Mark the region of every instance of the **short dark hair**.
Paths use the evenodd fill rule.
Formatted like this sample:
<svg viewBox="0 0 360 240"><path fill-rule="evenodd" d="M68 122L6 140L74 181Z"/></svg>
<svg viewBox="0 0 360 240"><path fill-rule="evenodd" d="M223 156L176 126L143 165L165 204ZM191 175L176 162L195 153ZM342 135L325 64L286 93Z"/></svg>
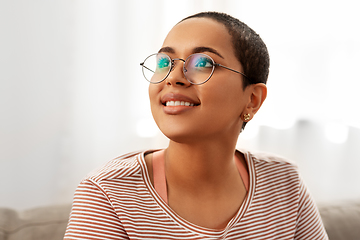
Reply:
<svg viewBox="0 0 360 240"><path fill-rule="evenodd" d="M244 88L251 84L262 83L266 84L269 72L269 66L270 62L267 47L258 34L252 29L238 19L224 13L216 12L202 12L187 17L181 20L180 22L193 18L209 18L223 24L227 29L231 37L235 55L244 68L244 74L248 77L244 79Z"/></svg>
<svg viewBox="0 0 360 240"><path fill-rule="evenodd" d="M244 70L244 74L248 77L243 77L243 89L252 84L261 83L266 84L268 79L270 62L268 51L264 42L256 32L240 20L225 13L215 12L202 12L183 18L180 22L193 18L210 18L224 25L227 29L232 39L233 48L237 59L238 59ZM244 129L247 122L243 122L242 130Z"/></svg>

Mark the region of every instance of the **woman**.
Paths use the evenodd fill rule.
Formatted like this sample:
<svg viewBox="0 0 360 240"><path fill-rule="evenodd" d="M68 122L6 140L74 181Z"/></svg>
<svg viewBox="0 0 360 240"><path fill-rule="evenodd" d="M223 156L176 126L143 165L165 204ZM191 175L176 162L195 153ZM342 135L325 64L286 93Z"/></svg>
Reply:
<svg viewBox="0 0 360 240"><path fill-rule="evenodd" d="M269 58L265 44L255 32L243 23L229 15L213 12L195 14L182 20L170 31L158 53L151 55L141 64L145 78L150 81L149 92L152 114L159 128L170 140L166 150L153 150L125 155L113 160L83 180L76 191L65 239L328 239L315 205L299 176L295 166L283 159L266 155L256 155L246 151L237 151L235 147L239 134L259 109L266 97L267 90L265 85L269 69Z"/></svg>

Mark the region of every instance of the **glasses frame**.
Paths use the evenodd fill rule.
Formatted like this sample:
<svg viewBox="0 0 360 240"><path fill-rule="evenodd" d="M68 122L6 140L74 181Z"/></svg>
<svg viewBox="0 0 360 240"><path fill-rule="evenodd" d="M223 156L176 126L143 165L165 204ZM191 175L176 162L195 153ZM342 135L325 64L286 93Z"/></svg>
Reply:
<svg viewBox="0 0 360 240"><path fill-rule="evenodd" d="M246 78L249 79L245 74L238 71L215 62L209 55L202 53L196 53L189 55L186 59L186 60L179 58L177 58L171 59L171 57L164 53L154 53L145 58L145 60L141 63L140 64L142 67L142 72L145 79L149 82L153 84L155 84L163 82L170 74L173 70L175 66L175 61L179 60L183 62L183 73L187 81L195 85L200 85L206 83L212 76L214 72L216 67L221 67L234 72L240 74ZM206 80L200 83L195 83L189 80L186 75L187 69L186 71L185 64L192 55L203 55L211 60L213 64L213 68L210 75L209 76ZM149 57L160 54L161 54L166 56L170 61L170 67L168 72L165 76L164 78L159 81L155 82L152 82L146 78L144 71L144 69L146 69L152 72L153 72L151 69L147 68L144 64Z"/></svg>

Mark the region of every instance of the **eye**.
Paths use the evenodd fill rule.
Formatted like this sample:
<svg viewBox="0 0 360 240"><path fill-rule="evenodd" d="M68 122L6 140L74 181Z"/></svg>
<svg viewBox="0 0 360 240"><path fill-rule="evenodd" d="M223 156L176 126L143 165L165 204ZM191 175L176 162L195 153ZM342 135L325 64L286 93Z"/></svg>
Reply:
<svg viewBox="0 0 360 240"><path fill-rule="evenodd" d="M212 63L211 59L204 57L199 57L196 61L194 65L195 67L200 68L212 68L213 66L213 61Z"/></svg>
<svg viewBox="0 0 360 240"><path fill-rule="evenodd" d="M165 58L166 57L162 57L158 59L157 64L157 68L160 69L169 67L170 62L169 59Z"/></svg>

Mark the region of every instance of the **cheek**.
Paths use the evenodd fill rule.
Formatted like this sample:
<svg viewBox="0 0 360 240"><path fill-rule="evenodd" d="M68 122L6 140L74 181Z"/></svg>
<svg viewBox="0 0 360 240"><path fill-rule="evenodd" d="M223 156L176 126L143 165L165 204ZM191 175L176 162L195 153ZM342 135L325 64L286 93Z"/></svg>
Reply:
<svg viewBox="0 0 360 240"><path fill-rule="evenodd" d="M160 100L160 94L162 87L161 88L160 84L150 84L148 89L150 104L150 109L152 114L155 121L156 122L158 122L159 118L162 113L161 105Z"/></svg>
<svg viewBox="0 0 360 240"><path fill-rule="evenodd" d="M241 114L241 110L243 102L242 96L243 97L242 85L237 82L230 79L223 79L222 83L218 84L215 86L209 86L209 90L204 91L204 98L208 99L207 103L217 108L219 112L223 112L225 114L237 115Z"/></svg>
<svg viewBox="0 0 360 240"><path fill-rule="evenodd" d="M154 90L153 84L149 84L148 91L149 97L151 100Z"/></svg>
<svg viewBox="0 0 360 240"><path fill-rule="evenodd" d="M150 84L148 90L149 97L150 101L151 106L152 105L158 100L156 100L159 92L160 92L159 87L156 83L156 85L154 84Z"/></svg>

